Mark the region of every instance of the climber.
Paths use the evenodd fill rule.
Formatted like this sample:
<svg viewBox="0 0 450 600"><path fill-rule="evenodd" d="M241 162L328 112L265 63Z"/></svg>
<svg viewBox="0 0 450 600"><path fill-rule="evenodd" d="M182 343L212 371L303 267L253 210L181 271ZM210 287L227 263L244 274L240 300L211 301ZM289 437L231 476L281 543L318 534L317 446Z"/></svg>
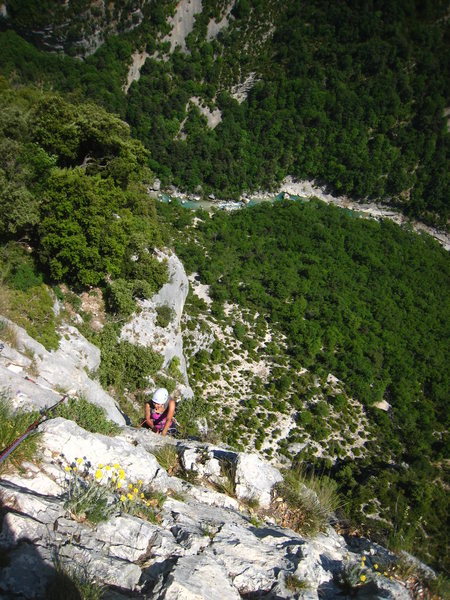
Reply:
<svg viewBox="0 0 450 600"><path fill-rule="evenodd" d="M168 389L162 388L158 388L154 393L151 399L147 399L145 406L145 419L142 426L164 436L167 434L174 435L177 433L176 424L174 417L176 405L175 399L169 397Z"/></svg>

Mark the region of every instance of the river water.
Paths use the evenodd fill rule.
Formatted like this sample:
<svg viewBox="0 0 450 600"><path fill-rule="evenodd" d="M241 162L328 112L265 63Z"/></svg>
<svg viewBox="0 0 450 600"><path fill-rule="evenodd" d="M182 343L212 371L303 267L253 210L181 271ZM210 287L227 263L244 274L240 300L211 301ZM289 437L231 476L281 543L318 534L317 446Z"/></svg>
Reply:
<svg viewBox="0 0 450 600"><path fill-rule="evenodd" d="M405 216L386 205L374 203L368 203L362 204L344 197L335 197L327 193L321 188L313 185L309 182L296 182L288 181L280 193L274 194L261 192L254 196L238 201L229 201L213 199L209 200L203 200L199 198L182 195L170 196L164 193L158 195L157 200L167 203L177 200L184 208L196 210L201 209L208 211L215 209L231 211L253 206L265 202L275 202L285 198L295 201L307 202L314 197L345 210L350 215L356 217L379 219L387 218L400 225L410 225L416 233L424 232L430 235L440 243L446 251L450 250L450 235L444 231L437 230L418 221L414 221Z"/></svg>

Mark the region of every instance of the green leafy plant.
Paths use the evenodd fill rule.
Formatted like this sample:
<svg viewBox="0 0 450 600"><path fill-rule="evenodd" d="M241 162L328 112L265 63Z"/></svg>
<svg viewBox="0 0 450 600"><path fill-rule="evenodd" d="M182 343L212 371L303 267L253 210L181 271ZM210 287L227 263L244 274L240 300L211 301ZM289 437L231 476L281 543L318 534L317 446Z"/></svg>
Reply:
<svg viewBox="0 0 450 600"><path fill-rule="evenodd" d="M166 305L156 306L157 317L156 322L157 326L164 328L167 327L174 317L174 310L170 306Z"/></svg>
<svg viewBox="0 0 450 600"><path fill-rule="evenodd" d="M94 479L78 473L78 468L74 467L68 473L66 479L66 487L67 499L64 506L77 520L85 521L86 520L95 525L101 522L109 519L112 515L118 511L117 501L111 496L111 492L105 487L101 485Z"/></svg>
<svg viewBox="0 0 450 600"><path fill-rule="evenodd" d="M121 393L125 388L130 392L146 388L148 384L148 377L156 374L163 365L163 357L148 347L133 344L127 341L119 341L117 329L113 324L105 326L99 336L99 344L101 351L101 363L99 369L100 382L106 387L111 386Z"/></svg>
<svg viewBox="0 0 450 600"><path fill-rule="evenodd" d="M165 494L157 490L150 488L146 489L142 487L142 482L140 481L136 484L129 484L127 493L124 492L120 497L120 503L122 512L134 515L154 523L159 523L159 519L158 514L167 498Z"/></svg>
<svg viewBox="0 0 450 600"><path fill-rule="evenodd" d="M288 573L285 578L285 583L286 587L289 591L296 592L302 590L306 590L310 588L310 584L306 580L302 580L293 574Z"/></svg>
<svg viewBox="0 0 450 600"><path fill-rule="evenodd" d="M53 298L47 286L43 284L26 290L12 289L0 282L0 304L2 307L2 314L19 326L24 328L29 335L43 344L47 350L53 350L57 349L60 337L56 329L60 319L56 317L53 311ZM11 341L17 345L17 336L7 330L3 332Z"/></svg>
<svg viewBox="0 0 450 600"><path fill-rule="evenodd" d="M93 404L82 397L80 398L70 398L56 408L52 414L55 417L62 417L66 419L75 421L79 426L88 431L96 433L101 433L107 435L115 435L119 433L121 429L117 424L107 419L104 409Z"/></svg>
<svg viewBox="0 0 450 600"><path fill-rule="evenodd" d="M358 594L360 590L368 584L373 584L373 577L370 571L366 571L364 564L358 564L347 565L340 571L334 575L334 582L340 587L344 594L354 596Z"/></svg>

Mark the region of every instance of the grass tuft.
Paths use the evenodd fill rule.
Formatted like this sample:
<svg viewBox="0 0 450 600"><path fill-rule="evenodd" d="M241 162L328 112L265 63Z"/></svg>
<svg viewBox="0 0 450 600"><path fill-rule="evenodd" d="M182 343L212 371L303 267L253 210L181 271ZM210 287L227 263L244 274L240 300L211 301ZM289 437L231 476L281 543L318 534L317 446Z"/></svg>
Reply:
<svg viewBox="0 0 450 600"><path fill-rule="evenodd" d="M217 491L235 499L234 465L230 461L226 460L221 462L221 479L213 482L213 484Z"/></svg>
<svg viewBox="0 0 450 600"><path fill-rule="evenodd" d="M65 600L101 600L104 595L105 587L97 582L89 573L87 569L79 565L69 567L63 563L58 556L54 561L55 572L53 576L49 581L46 588L46 600L60 600L62 597Z"/></svg>
<svg viewBox="0 0 450 600"><path fill-rule="evenodd" d="M95 433L99 433L107 435L116 435L122 430L117 424L107 419L104 409L91 403L84 398L70 398L56 408L52 413L52 417L60 417L74 421L81 427L86 430Z"/></svg>
<svg viewBox="0 0 450 600"><path fill-rule="evenodd" d="M158 462L160 466L166 470L169 475L172 475L176 473L180 466L179 457L176 447L169 444L162 446L155 451L154 455Z"/></svg>
<svg viewBox="0 0 450 600"><path fill-rule="evenodd" d="M283 482L277 486L277 494L281 496L284 502L277 505L274 511L281 513L283 525L288 526L303 534L312 536L325 529L329 521L329 517L340 505L340 500L337 491L337 483L325 476L317 476L313 474L307 474L299 465L285 472Z"/></svg>
<svg viewBox="0 0 450 600"><path fill-rule="evenodd" d="M39 412L33 412L17 411L13 413L11 405L5 392L0 392L0 450L4 450L17 439L20 435L24 433L27 429L39 416ZM36 458L37 450L37 443L39 434L33 432L12 452L0 467L0 473L5 472L12 468L19 468L24 461L30 461Z"/></svg>

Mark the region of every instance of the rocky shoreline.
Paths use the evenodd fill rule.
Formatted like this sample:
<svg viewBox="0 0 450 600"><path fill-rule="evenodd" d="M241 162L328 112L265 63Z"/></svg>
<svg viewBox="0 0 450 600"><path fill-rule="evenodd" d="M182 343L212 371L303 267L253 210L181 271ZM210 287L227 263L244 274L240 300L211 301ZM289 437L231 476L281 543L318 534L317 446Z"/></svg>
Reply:
<svg viewBox="0 0 450 600"><path fill-rule="evenodd" d="M412 220L390 206L383 203L359 202L346 196L334 196L327 191L326 186L320 186L313 181L305 180L298 180L288 175L283 181L278 189L272 192L261 190L256 192L242 194L237 201L227 200L216 198L212 193L207 201L203 200L199 194L190 194L181 192L174 187L170 187L164 192L160 191L159 185L148 194L159 199L163 197L178 198L182 204L193 203L198 203L199 207L208 208L214 207L226 210L234 210L242 208L251 203L268 201L281 194L285 194L287 198L292 197L317 198L328 204L332 204L341 208L357 212L361 217L377 219L388 219L399 225L409 225L417 233L427 233L440 243L446 251L450 251L450 236L448 232L431 227L419 221Z"/></svg>

